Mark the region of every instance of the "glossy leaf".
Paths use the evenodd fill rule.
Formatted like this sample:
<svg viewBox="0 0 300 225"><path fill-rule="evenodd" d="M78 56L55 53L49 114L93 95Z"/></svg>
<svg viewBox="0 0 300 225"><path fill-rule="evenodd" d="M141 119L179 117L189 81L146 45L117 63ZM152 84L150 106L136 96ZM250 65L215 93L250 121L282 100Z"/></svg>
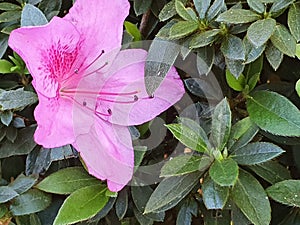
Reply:
<svg viewBox="0 0 300 225"><path fill-rule="evenodd" d="M150 197L148 202L145 208L145 212L143 213L158 212L165 211L173 207L179 203L185 196L189 194L189 193L199 181L199 179L202 173L198 172L194 172L196 173L191 173L186 175L166 178L162 180L153 193Z"/></svg>
<svg viewBox="0 0 300 225"><path fill-rule="evenodd" d="M166 164L162 167L160 176L163 177L177 176L186 174L191 173L196 171L200 171L204 172L210 165L212 163L212 159L210 157L203 155L205 156L189 155L181 155L183 156L178 156L173 158L166 162Z"/></svg>
<svg viewBox="0 0 300 225"><path fill-rule="evenodd" d="M8 186L0 186L0 203L4 203L7 202L12 199L18 196L18 193L12 188Z"/></svg>
<svg viewBox="0 0 300 225"><path fill-rule="evenodd" d="M151 96L156 90L160 85L166 75L175 61L180 51L180 46L173 42L168 41L164 41L158 38L155 38L152 43L149 50L146 61L145 70L145 81L147 93Z"/></svg>
<svg viewBox="0 0 300 225"><path fill-rule="evenodd" d="M261 177L265 180L272 184L274 184L281 181L289 179L291 179L291 176L289 170L285 167L279 163L271 160L264 163L259 164L251 166L249 166L250 169L254 171L257 175Z"/></svg>
<svg viewBox="0 0 300 225"><path fill-rule="evenodd" d="M223 209L223 208L225 205L229 196L229 188L227 187L223 187L215 183L211 178L207 177L204 181L202 185L203 199L205 205L207 209Z"/></svg>
<svg viewBox="0 0 300 225"><path fill-rule="evenodd" d="M220 14L216 20L219 22L223 22L235 24L248 23L255 21L259 19L260 19L260 15L250 10L240 9L230 9L224 12L225 13Z"/></svg>
<svg viewBox="0 0 300 225"><path fill-rule="evenodd" d="M21 17L21 11L7 11L0 14L0 23L15 21L20 19Z"/></svg>
<svg viewBox="0 0 300 225"><path fill-rule="evenodd" d="M159 17L160 21L165 21L176 15L177 13L175 6L175 0L172 0L166 4L163 8L159 14ZM185 4L187 3L187 0L181 0L182 3Z"/></svg>
<svg viewBox="0 0 300 225"><path fill-rule="evenodd" d="M247 0L247 2L250 8L258 13L262 14L263 12L264 14L265 9L265 5L263 4L261 0Z"/></svg>
<svg viewBox="0 0 300 225"><path fill-rule="evenodd" d="M17 10L21 10L22 8L18 5L7 2L1 2L0 5L0 10L6 11Z"/></svg>
<svg viewBox="0 0 300 225"><path fill-rule="evenodd" d="M51 201L51 195L45 193L41 191L35 189L31 189L15 198L13 202L10 206L10 211L16 216L32 214L32 213L39 212L45 209L50 205Z"/></svg>
<svg viewBox="0 0 300 225"><path fill-rule="evenodd" d="M245 48L242 40L239 38L233 35L229 35L222 43L221 48L221 50L225 57L232 60L244 60L245 58Z"/></svg>
<svg viewBox="0 0 300 225"><path fill-rule="evenodd" d="M40 9L30 4L26 4L23 8L21 19L21 26L35 26L44 25L48 23L48 21L46 17Z"/></svg>
<svg viewBox="0 0 300 225"><path fill-rule="evenodd" d="M247 36L249 40L254 46L259 47L266 43L269 39L273 33L276 25L276 21L275 20L271 18L266 18L268 19L259 20L251 24L247 32ZM265 28L267 27L268 29Z"/></svg>
<svg viewBox="0 0 300 225"><path fill-rule="evenodd" d="M241 91L245 88L246 82L245 77L242 73L237 79L227 68L226 73L226 79L227 83L233 90L237 91Z"/></svg>
<svg viewBox="0 0 300 225"><path fill-rule="evenodd" d="M206 46L210 44L215 41L216 37L220 32L220 30L218 29L212 29L214 30L210 30L194 35L190 43L190 48L195 49L193 48L198 48Z"/></svg>
<svg viewBox="0 0 300 225"><path fill-rule="evenodd" d="M239 121L233 125L231 130L227 145L227 147L231 152L243 147L249 143L257 133L260 129L253 123L249 117L247 117Z"/></svg>
<svg viewBox="0 0 300 225"><path fill-rule="evenodd" d="M274 4L273 2L272 6L269 11L274 18L274 16L276 17L280 15L288 6L294 2L294 0L276 0L278 1L274 1Z"/></svg>
<svg viewBox="0 0 300 225"><path fill-rule="evenodd" d="M37 188L46 192L60 194L68 194L72 193L77 190L84 187L98 184L101 182L95 178L91 176L81 167L70 167L58 171L48 176L44 179L36 186Z"/></svg>
<svg viewBox="0 0 300 225"><path fill-rule="evenodd" d="M35 126L29 126L18 131L18 136L13 144L10 140L5 140L0 147L0 158L4 158L9 157L15 155L23 155L27 154L32 151L36 144L33 139L33 135L36 128Z"/></svg>
<svg viewBox="0 0 300 225"><path fill-rule="evenodd" d="M298 180L286 180L275 184L272 186L266 189L267 192L270 197L276 201L281 203L287 205L295 207L300 207L300 181Z"/></svg>
<svg viewBox="0 0 300 225"><path fill-rule="evenodd" d="M198 23L195 21L179 21L170 28L169 39L179 39L187 36L191 34L197 30L198 28Z"/></svg>
<svg viewBox="0 0 300 225"><path fill-rule="evenodd" d="M252 223L256 225L269 225L271 218L271 210L269 201L267 196L263 188L260 184L252 175L240 169L239 178L232 190L231 195L232 198L235 203Z"/></svg>
<svg viewBox="0 0 300 225"><path fill-rule="evenodd" d="M22 174L18 176L13 182L9 184L9 187L13 188L18 194L21 194L25 192L31 188L37 181L37 176L33 175L29 176L25 176Z"/></svg>
<svg viewBox="0 0 300 225"><path fill-rule="evenodd" d="M206 14L206 13L208 10L210 6L211 0L204 0L206 1L200 0L193 0L195 7L198 13L200 19L204 19Z"/></svg>
<svg viewBox="0 0 300 225"><path fill-rule="evenodd" d="M232 156L233 159L240 164L247 165L253 165L265 162L270 160L278 156L284 152L281 148L271 143L263 142L254 142L256 143L251 143L243 147L236 150Z"/></svg>
<svg viewBox="0 0 300 225"><path fill-rule="evenodd" d="M230 186L234 185L238 178L238 173L239 173L238 169L238 165L233 159L229 158L218 161L220 160L215 160L215 161L211 166L209 170L209 174L213 181L219 185L223 187L226 186Z"/></svg>
<svg viewBox="0 0 300 225"><path fill-rule="evenodd" d="M71 224L85 220L90 218L94 216L105 206L109 199L105 193L107 189L102 185L94 185L79 189L71 194L64 202L59 211L53 225L64 225Z"/></svg>
<svg viewBox="0 0 300 225"><path fill-rule="evenodd" d="M294 3L290 6L288 14L288 24L291 34L293 35L297 42L299 42L300 40L300 3L298 2L296 3Z"/></svg>
<svg viewBox="0 0 300 225"><path fill-rule="evenodd" d="M214 113L212 117L212 121L211 134L210 138L212 142L212 143L215 147L216 148L221 151L225 146L229 137L231 126L231 112L229 104L226 98L224 98L215 108Z"/></svg>
<svg viewBox="0 0 300 225"><path fill-rule="evenodd" d="M215 56L214 46L205 46L205 47L199 48L197 50L197 68L200 75L204 75L202 74L208 75L208 74L211 70L214 62Z"/></svg>
<svg viewBox="0 0 300 225"><path fill-rule="evenodd" d="M0 102L1 110L15 110L19 109L21 110L25 107L32 104L36 103L38 100L37 95L33 92L29 91L25 91L23 88L20 88L16 90L4 91L0 92Z"/></svg>
<svg viewBox="0 0 300 225"><path fill-rule="evenodd" d="M225 59L226 65L228 70L237 78L241 75L245 67L245 65L242 60L234 60L226 58Z"/></svg>
<svg viewBox="0 0 300 225"><path fill-rule="evenodd" d="M207 16L205 17L209 20L208 21L214 20L213 19L218 16L225 4L224 0L214 0L213 4L210 7L207 12Z"/></svg>
<svg viewBox="0 0 300 225"><path fill-rule="evenodd" d="M251 44L247 37L245 37L243 41L244 43L246 54L245 60L245 64L248 64L253 62L259 58L262 54L264 51L266 47L266 44L263 45L259 47L256 47Z"/></svg>
<svg viewBox="0 0 300 225"><path fill-rule="evenodd" d="M299 110L296 106L285 97L274 92L266 91L260 91L253 93L247 101L247 107L251 120L254 122L262 129L276 135L287 136L300 136L300 117Z"/></svg>
<svg viewBox="0 0 300 225"><path fill-rule="evenodd" d="M277 48L283 53L291 57L294 57L296 52L296 41L285 26L281 25L277 25L276 24L275 29L270 39L273 45Z"/></svg>
<svg viewBox="0 0 300 225"><path fill-rule="evenodd" d="M266 51L265 50L266 57L268 61L272 67L275 71L279 68L280 65L283 60L283 53L279 50L271 43L270 42L267 46Z"/></svg>
<svg viewBox="0 0 300 225"><path fill-rule="evenodd" d="M196 15L195 12L193 16L190 15L188 11L185 7L183 3L179 0L175 0L175 5L176 11L179 16L185 20L189 21L191 20L195 20Z"/></svg>
<svg viewBox="0 0 300 225"><path fill-rule="evenodd" d="M13 112L10 110L6 110L8 111L5 111L0 114L1 118L1 122L6 126L9 126L13 119Z"/></svg>
<svg viewBox="0 0 300 225"><path fill-rule="evenodd" d="M10 62L4 59L1 59L0 62L0 73L4 74L9 73L11 73L11 69L13 66L14 65Z"/></svg>

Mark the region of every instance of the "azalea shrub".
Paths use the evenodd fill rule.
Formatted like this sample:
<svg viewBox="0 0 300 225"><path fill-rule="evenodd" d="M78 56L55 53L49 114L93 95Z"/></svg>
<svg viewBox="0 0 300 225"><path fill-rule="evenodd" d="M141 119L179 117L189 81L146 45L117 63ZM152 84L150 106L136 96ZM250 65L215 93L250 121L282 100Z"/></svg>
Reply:
<svg viewBox="0 0 300 225"><path fill-rule="evenodd" d="M299 111L300 103L300 0L132 0L5 0L0 2L0 121L0 225L55 225L80 224L127 225L131 224L224 225L295 225L300 223L300 115Z"/></svg>

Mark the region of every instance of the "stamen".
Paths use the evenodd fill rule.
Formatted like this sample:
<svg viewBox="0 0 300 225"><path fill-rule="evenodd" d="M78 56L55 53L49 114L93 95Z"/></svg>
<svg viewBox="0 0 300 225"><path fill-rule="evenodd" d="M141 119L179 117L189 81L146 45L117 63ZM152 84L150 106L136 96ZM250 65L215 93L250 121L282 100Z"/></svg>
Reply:
<svg viewBox="0 0 300 225"><path fill-rule="evenodd" d="M107 111L109 115L112 115L112 111L113 110L109 109Z"/></svg>
<svg viewBox="0 0 300 225"><path fill-rule="evenodd" d="M76 74L78 74L79 73L79 69L75 69L74 72Z"/></svg>
<svg viewBox="0 0 300 225"><path fill-rule="evenodd" d="M149 96L150 99L154 98L154 94L150 95Z"/></svg>
<svg viewBox="0 0 300 225"><path fill-rule="evenodd" d="M127 101L116 100L112 99L114 100L102 98L98 97L100 98L97 98L97 100L102 101L114 103L126 104L135 103L137 100L138 102L138 97L135 95L133 98L133 100Z"/></svg>

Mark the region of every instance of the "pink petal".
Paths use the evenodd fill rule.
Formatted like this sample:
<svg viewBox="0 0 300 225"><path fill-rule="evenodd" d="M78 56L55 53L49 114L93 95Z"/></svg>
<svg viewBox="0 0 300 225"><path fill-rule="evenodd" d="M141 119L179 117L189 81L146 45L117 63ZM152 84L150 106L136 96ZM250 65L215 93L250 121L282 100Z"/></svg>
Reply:
<svg viewBox="0 0 300 225"><path fill-rule="evenodd" d="M84 55L89 56L90 61L87 64L91 63L98 56L102 50L108 52L116 48L121 47L121 43L123 32L123 23L129 12L129 4L128 0L77 0L64 19L72 22L76 27L84 38L84 46L83 48L85 52Z"/></svg>
<svg viewBox="0 0 300 225"><path fill-rule="evenodd" d="M113 125L96 117L93 125L88 133L77 136L75 145L86 165L90 174L102 180L107 180L108 188L112 191L116 192L122 189L131 179L133 174L134 160L134 154L130 134L127 127Z"/></svg>
<svg viewBox="0 0 300 225"><path fill-rule="evenodd" d="M175 103L180 100L184 93L184 87L174 67L172 68L161 85L155 93L153 98L150 98L146 92L144 80L144 68L146 56L146 51L134 49L121 51L111 67L110 71L104 74L100 73L95 73L82 79L78 87L78 90L92 90L101 92L96 103L96 110L101 118L115 124L124 125L134 125L141 124L150 120L166 110ZM94 81L98 79L98 83ZM92 98L96 98L95 94ZM111 94L116 94L115 96Z"/></svg>
<svg viewBox="0 0 300 225"><path fill-rule="evenodd" d="M25 62L34 79L33 84L37 91L48 97L56 97L59 85L59 84L68 77L74 74L74 69L80 66L84 60L83 56L78 57L79 51L81 47L80 44L80 35L73 24L58 17L54 17L49 24L37 27L27 27L16 29L10 34L9 41L9 46L20 55Z"/></svg>
<svg viewBox="0 0 300 225"><path fill-rule="evenodd" d="M75 139L73 129L73 120L72 111L73 103L66 99L60 98L62 99L57 100L53 98L47 98L39 94L39 105L35 108L34 115L38 125L34 135L35 142L46 148L52 148L74 143Z"/></svg>

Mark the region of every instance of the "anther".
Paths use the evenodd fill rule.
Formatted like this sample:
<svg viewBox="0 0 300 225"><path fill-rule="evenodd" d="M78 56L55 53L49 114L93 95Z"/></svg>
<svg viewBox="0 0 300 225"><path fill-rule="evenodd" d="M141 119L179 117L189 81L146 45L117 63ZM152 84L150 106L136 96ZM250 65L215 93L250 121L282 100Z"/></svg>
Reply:
<svg viewBox="0 0 300 225"><path fill-rule="evenodd" d="M83 101L83 106L87 106L87 102L85 101Z"/></svg>
<svg viewBox="0 0 300 225"><path fill-rule="evenodd" d="M150 95L149 96L150 99L154 98L154 94L152 94Z"/></svg>
<svg viewBox="0 0 300 225"><path fill-rule="evenodd" d="M107 111L109 115L112 115L112 111L113 110L109 109Z"/></svg>
<svg viewBox="0 0 300 225"><path fill-rule="evenodd" d="M138 99L139 99L137 95L134 95L134 101L138 101Z"/></svg>
<svg viewBox="0 0 300 225"><path fill-rule="evenodd" d="M75 74L78 74L79 72L78 68L77 70L76 68L74 71Z"/></svg>

